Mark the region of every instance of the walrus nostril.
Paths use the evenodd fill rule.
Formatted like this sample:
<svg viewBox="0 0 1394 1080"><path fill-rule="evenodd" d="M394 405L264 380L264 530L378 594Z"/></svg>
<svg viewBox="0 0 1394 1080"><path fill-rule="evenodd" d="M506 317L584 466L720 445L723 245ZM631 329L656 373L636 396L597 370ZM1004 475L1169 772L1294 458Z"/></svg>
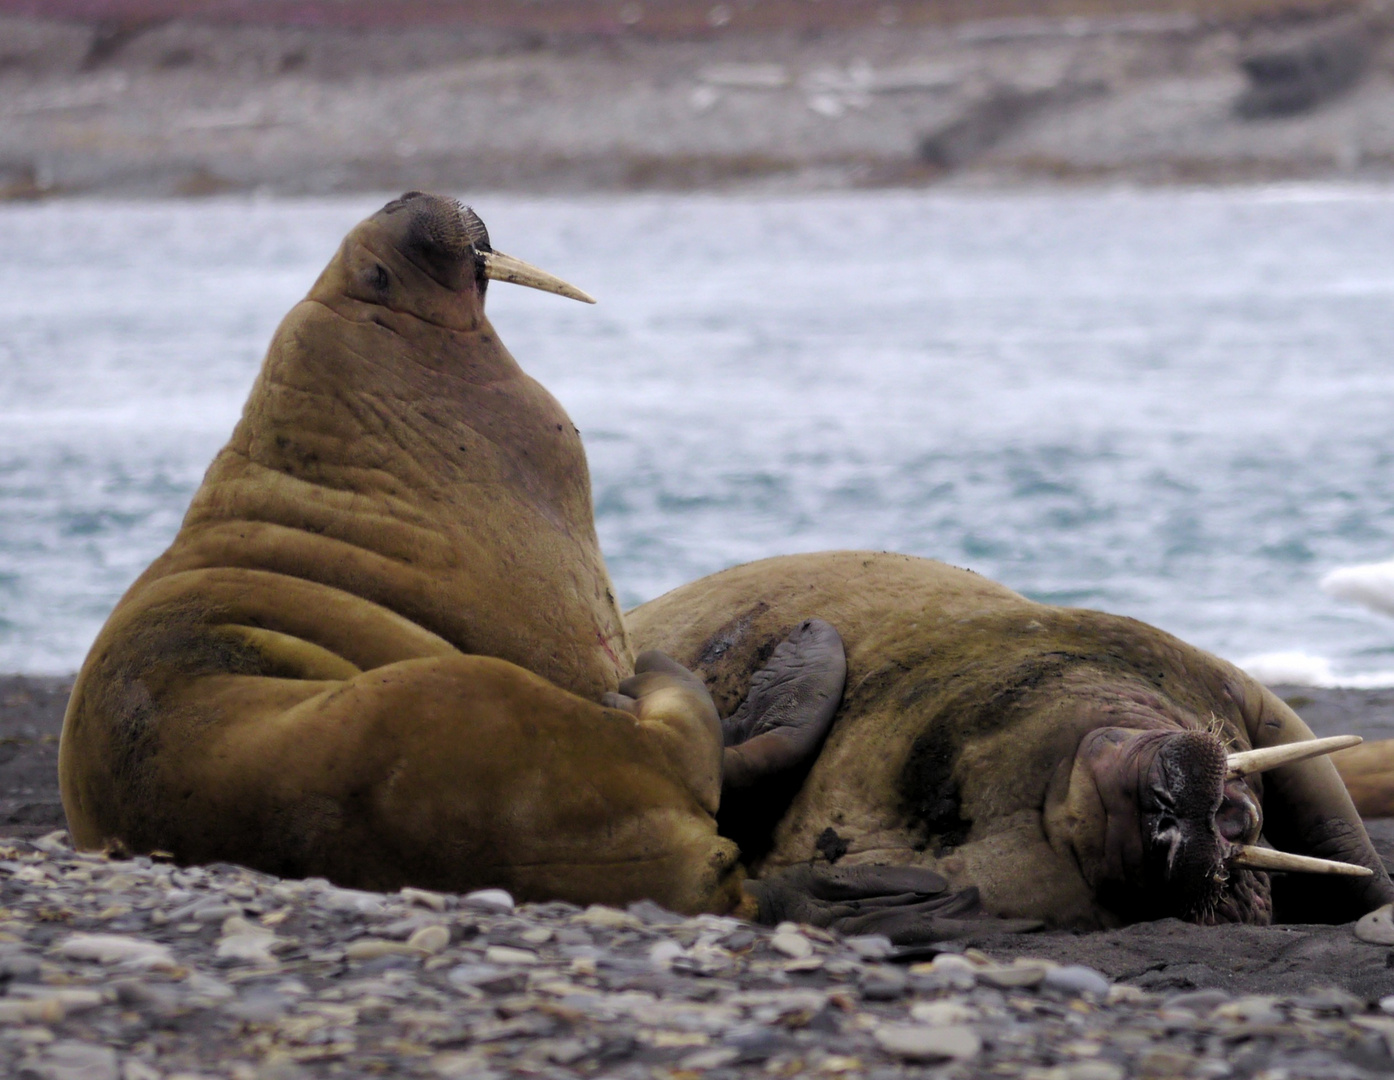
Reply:
<svg viewBox="0 0 1394 1080"><path fill-rule="evenodd" d="M1179 816L1186 819L1208 820L1218 808L1223 797L1223 787L1226 776L1226 756L1224 746L1216 736L1204 731L1183 731L1167 737L1156 755L1157 796Z"/></svg>
<svg viewBox="0 0 1394 1080"><path fill-rule="evenodd" d="M471 207L461 204L457 204L462 225L473 246L479 251L491 252L492 248L487 229L483 222Z"/></svg>

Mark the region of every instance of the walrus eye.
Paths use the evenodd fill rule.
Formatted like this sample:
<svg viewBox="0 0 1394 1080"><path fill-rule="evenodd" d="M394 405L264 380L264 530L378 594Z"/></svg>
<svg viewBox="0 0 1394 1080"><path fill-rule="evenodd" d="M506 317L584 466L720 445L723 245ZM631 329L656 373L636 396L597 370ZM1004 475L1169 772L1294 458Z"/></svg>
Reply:
<svg viewBox="0 0 1394 1080"><path fill-rule="evenodd" d="M367 283L373 289L379 292L385 292L389 286L390 280L386 267L379 263L374 263L366 272Z"/></svg>

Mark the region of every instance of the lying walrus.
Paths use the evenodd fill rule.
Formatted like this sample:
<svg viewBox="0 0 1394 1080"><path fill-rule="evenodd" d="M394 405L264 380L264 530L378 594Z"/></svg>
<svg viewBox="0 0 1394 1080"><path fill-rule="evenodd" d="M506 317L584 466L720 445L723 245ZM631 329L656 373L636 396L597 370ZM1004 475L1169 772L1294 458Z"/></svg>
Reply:
<svg viewBox="0 0 1394 1080"><path fill-rule="evenodd" d="M629 613L630 634L641 647L661 649L703 675L720 709L729 710L788 628L811 614L838 627L847 649L847 690L832 731L803 783L766 782L751 795L723 803L719 819L760 875L799 865L893 864L934 869L954 887L975 886L987 911L1060 925L1097 926L1170 915L1198 921L1268 922L1275 912L1282 920L1343 921L1394 899L1394 889L1330 760L1307 755L1359 741L1340 738L1292 748L1312 733L1280 700L1238 669L1143 623L1104 613L1039 605L970 572L906 555L837 552L773 559L741 566L679 588ZM1338 876L1276 878L1271 900L1266 869L1335 871ZM1353 865L1324 865L1259 847L1261 837L1283 850Z"/></svg>
<svg viewBox="0 0 1394 1080"><path fill-rule="evenodd" d="M714 819L724 772L749 785L815 748L841 693L842 653L834 632L816 624L787 643L765 678L794 689L795 708L753 695L753 739L724 751L717 715L701 682L663 657L640 657L639 676L595 537L588 473L578 433L556 401L517 366L482 313L488 279L509 280L588 300L565 283L492 250L481 221L455 202L412 192L352 230L309 294L280 325L234 434L212 464L171 547L129 588L98 637L79 675L64 722L59 765L63 801L76 844L168 851L183 862L230 860L287 876L321 875L361 888L505 886L521 898L622 903L646 896L684 912L728 912L744 902L736 844L718 836ZM792 759L781 732L810 728Z"/></svg>

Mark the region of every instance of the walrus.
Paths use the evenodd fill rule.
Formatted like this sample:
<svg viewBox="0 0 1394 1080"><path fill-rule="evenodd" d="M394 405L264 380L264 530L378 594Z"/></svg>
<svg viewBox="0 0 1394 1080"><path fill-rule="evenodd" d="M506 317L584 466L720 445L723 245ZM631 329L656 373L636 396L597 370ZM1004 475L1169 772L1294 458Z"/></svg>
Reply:
<svg viewBox="0 0 1394 1080"><path fill-rule="evenodd" d="M728 713L789 627L813 615L837 627L846 647L846 693L826 743L802 774L772 779L744 797L724 800L719 816L722 832L738 840L757 879L797 868L889 864L933 870L959 893L976 890L986 912L1060 927L1097 928L1168 916L1199 922L1347 921L1394 899L1394 889L1329 758L1309 756L1360 742L1354 737L1319 740L1282 701L1242 671L1151 626L1128 618L1035 603L981 576L931 560L882 553L834 552L777 558L740 566L676 589L628 613L629 632L638 646L662 651L702 676L719 709Z"/></svg>
<svg viewBox="0 0 1394 1080"><path fill-rule="evenodd" d="M479 217L455 201L412 191L353 228L307 295L279 325L232 437L212 462L171 545L122 596L81 669L64 719L59 758L60 787L71 833L79 847L168 852L181 863L232 861L284 876L320 876L361 889L506 887L518 898L621 904L645 897L686 913L748 909L736 844L716 832L721 785L756 785L814 753L841 697L843 650L832 627L812 622L777 647L744 706L745 737L726 746L716 710L702 682L661 654L634 655L596 539L587 466L578 432L558 403L516 364L482 311L489 280L507 280L588 301L575 287L494 249ZM848 895L905 894L904 882L936 880L902 874L835 882Z"/></svg>
<svg viewBox="0 0 1394 1080"><path fill-rule="evenodd" d="M1370 742L1334 753L1332 761L1346 786L1359 813L1365 818L1394 817L1394 740L1387 739Z"/></svg>

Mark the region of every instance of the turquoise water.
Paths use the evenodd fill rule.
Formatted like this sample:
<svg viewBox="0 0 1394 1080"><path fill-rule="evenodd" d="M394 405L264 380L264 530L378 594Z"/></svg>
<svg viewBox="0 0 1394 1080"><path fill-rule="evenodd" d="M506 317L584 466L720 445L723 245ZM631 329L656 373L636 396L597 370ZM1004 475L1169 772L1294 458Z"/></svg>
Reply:
<svg viewBox="0 0 1394 1080"><path fill-rule="evenodd" d="M1394 189L1289 189L1021 194L861 193L788 198L681 196L549 200L481 195L472 199L501 249L548 267L601 298L595 308L496 284L489 313L513 352L569 409L588 444L602 544L626 605L736 562L784 552L851 546L909 551L971 567L1040 599L1116 610L1157 624L1234 660L1292 651L1285 663L1340 682L1394 683L1394 618L1322 591L1328 571L1394 558ZM306 201L67 202L0 207L0 541L0 671L72 671L122 590L169 541L206 464L231 428L275 323L311 283L345 231L383 198Z"/></svg>

